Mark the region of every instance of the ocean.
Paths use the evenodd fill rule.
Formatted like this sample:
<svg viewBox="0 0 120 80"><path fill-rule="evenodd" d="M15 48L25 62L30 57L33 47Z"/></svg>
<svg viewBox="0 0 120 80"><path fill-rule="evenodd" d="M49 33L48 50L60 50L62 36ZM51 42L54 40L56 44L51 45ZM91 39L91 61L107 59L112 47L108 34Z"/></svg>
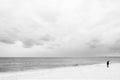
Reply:
<svg viewBox="0 0 120 80"><path fill-rule="evenodd" d="M96 64L105 63L106 65L106 61L109 60L111 64L114 63L120 63L120 57L0 57L0 73L7 72L12 72L23 71L30 70L39 69L54 68L60 67L75 66L89 65Z"/></svg>

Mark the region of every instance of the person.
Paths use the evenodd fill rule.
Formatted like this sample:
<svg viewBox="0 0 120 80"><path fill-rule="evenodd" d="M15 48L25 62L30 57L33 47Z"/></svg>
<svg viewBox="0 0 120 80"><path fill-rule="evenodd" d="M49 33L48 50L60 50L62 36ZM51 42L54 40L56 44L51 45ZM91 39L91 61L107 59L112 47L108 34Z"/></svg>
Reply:
<svg viewBox="0 0 120 80"><path fill-rule="evenodd" d="M110 61L107 61L107 68L109 68Z"/></svg>

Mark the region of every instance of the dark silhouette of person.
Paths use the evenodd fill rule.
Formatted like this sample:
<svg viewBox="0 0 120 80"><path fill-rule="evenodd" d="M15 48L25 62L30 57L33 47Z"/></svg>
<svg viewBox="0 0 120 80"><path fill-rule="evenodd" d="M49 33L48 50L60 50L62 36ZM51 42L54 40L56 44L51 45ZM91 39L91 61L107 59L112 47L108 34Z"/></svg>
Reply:
<svg viewBox="0 0 120 80"><path fill-rule="evenodd" d="M107 63L107 68L109 68L110 61L107 61L106 65Z"/></svg>

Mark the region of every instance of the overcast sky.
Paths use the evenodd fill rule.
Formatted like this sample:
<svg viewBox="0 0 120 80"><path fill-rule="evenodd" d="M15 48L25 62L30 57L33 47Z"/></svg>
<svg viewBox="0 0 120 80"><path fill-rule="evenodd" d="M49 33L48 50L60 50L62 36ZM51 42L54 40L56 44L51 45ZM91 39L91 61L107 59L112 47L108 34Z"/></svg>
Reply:
<svg viewBox="0 0 120 80"><path fill-rule="evenodd" d="M21 57L73 57L104 56L120 56L120 1L118 0L0 0L0 57L16 57L14 56Z"/></svg>

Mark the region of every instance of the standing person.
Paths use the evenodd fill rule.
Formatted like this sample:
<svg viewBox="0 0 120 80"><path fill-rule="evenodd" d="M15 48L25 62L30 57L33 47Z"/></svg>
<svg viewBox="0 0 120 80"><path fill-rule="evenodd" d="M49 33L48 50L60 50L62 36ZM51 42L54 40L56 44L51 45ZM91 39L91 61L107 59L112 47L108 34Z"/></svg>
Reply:
<svg viewBox="0 0 120 80"><path fill-rule="evenodd" d="M107 68L109 68L110 61L107 61Z"/></svg>

